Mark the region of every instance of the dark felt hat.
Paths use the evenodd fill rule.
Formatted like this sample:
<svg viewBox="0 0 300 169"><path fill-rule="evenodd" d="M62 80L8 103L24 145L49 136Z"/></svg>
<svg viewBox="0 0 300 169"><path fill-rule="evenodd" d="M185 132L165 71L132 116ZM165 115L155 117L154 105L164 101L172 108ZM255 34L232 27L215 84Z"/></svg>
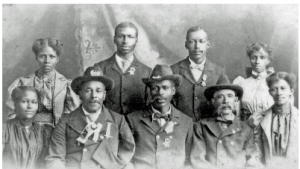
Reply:
<svg viewBox="0 0 300 169"><path fill-rule="evenodd" d="M240 88L240 86L228 83L221 83L223 84L218 84L208 87L204 92L205 97L210 101L212 99L215 92L222 89L229 89L235 91L236 95L240 101L240 99L241 99L243 95L243 90L241 86Z"/></svg>
<svg viewBox="0 0 300 169"><path fill-rule="evenodd" d="M175 86L180 86L182 81L182 79L181 75L177 74L173 74L173 72L169 66L165 65L161 65L157 64L154 68L150 76L150 78L143 78L142 80L147 86L153 82L161 81L166 80L170 80L174 82L175 84Z"/></svg>
<svg viewBox="0 0 300 169"><path fill-rule="evenodd" d="M78 95L84 83L91 81L97 81L101 82L105 85L106 89L106 91L108 91L114 88L114 80L104 76L102 70L98 67L88 67L84 73L84 75L76 78L72 81L71 86L72 90Z"/></svg>

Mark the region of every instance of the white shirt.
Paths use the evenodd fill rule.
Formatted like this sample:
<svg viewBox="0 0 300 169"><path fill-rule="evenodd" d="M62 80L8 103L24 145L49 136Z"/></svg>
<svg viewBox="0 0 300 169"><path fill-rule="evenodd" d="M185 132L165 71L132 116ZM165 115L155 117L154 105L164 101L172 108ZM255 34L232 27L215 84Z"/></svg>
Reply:
<svg viewBox="0 0 300 169"><path fill-rule="evenodd" d="M116 56L116 60L123 73L129 68L134 59L134 56L133 55L129 57L130 58L126 60L117 55L117 53L115 54Z"/></svg>
<svg viewBox="0 0 300 169"><path fill-rule="evenodd" d="M159 118L157 121L161 127L166 123L166 120L162 118ZM162 114L161 112L157 110L151 105L151 108L154 113L157 113ZM170 106L168 111L165 113L164 114L171 114L171 106Z"/></svg>
<svg viewBox="0 0 300 169"><path fill-rule="evenodd" d="M190 65L192 74L196 82L198 81L202 74L204 69L205 61L206 63L206 57L200 64L196 64L193 60L191 60L189 56ZM198 67L200 69L198 69L194 67Z"/></svg>
<svg viewBox="0 0 300 169"><path fill-rule="evenodd" d="M84 113L86 116L86 117L88 124L96 121L100 114L101 114L102 108L102 107L95 113L90 113L85 110L83 106L82 105L82 109Z"/></svg>

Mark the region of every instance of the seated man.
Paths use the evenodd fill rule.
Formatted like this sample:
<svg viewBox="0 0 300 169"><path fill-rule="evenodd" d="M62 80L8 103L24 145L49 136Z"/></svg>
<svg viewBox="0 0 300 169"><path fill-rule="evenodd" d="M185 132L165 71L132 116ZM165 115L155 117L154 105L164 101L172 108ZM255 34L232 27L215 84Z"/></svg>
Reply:
<svg viewBox="0 0 300 169"><path fill-rule="evenodd" d="M150 77L142 80L150 89L150 93L152 101L150 105L141 110L133 112L126 117L134 137L136 145L136 150L132 160L133 165L137 169L182 169L190 163L190 148L192 140L193 130L193 123L192 119L180 111L173 107L170 103L175 92L175 87L178 87L181 83L182 78L180 75L174 74L169 66L161 65L156 65Z"/></svg>
<svg viewBox="0 0 300 169"><path fill-rule="evenodd" d="M254 143L254 138L252 129L245 123L236 118L235 109L235 103L240 100L243 94L243 89L237 85L225 84L210 86L205 90L204 94L207 99L211 101L215 109L215 117L207 118L195 123L194 128L194 142L191 154L191 160L194 168L233 168L256 167L260 167L259 156L259 152Z"/></svg>
<svg viewBox="0 0 300 169"><path fill-rule="evenodd" d="M96 168L109 169L119 169L124 168L127 163L131 160L135 149L134 141L130 130L123 116L112 111L106 108L103 104L107 91L111 90L114 86L114 81L111 79L103 76L102 69L90 67L85 71L84 75L73 80L71 86L74 92L79 95L82 102L81 106L69 114L65 114L59 121L53 133L49 151L50 155L46 158L47 164L47 168L52 169L63 169L68 168L77 169L92 169Z"/></svg>

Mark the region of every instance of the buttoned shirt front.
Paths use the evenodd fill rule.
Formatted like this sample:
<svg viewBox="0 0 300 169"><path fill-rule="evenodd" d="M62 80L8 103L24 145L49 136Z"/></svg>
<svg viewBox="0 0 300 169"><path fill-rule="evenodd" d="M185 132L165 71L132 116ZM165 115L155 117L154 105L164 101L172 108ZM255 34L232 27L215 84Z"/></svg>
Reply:
<svg viewBox="0 0 300 169"><path fill-rule="evenodd" d="M83 105L82 108L82 109L84 113L86 116L86 117L88 124L92 122L95 122L101 113L102 107L95 113L90 113L84 109Z"/></svg>
<svg viewBox="0 0 300 169"><path fill-rule="evenodd" d="M158 118L160 119L157 119L157 121L161 127L166 123L166 120L162 118ZM151 105L151 110L152 108L153 113L157 113L162 114L161 112L157 110ZM170 114L171 114L171 106L170 106L168 111L165 113L163 114L167 114L165 115Z"/></svg>
<svg viewBox="0 0 300 169"><path fill-rule="evenodd" d="M204 69L204 64L205 66L206 59L203 60L200 64L196 64L193 60L190 59L190 56L189 58L191 71L193 76L196 82L197 81L198 81L201 76Z"/></svg>
<svg viewBox="0 0 300 169"><path fill-rule="evenodd" d="M117 53L115 54L116 56L116 60L118 64L118 65L121 69L123 72L124 73L129 67L133 61L134 58L132 54L129 58L129 59L126 60L117 55Z"/></svg>

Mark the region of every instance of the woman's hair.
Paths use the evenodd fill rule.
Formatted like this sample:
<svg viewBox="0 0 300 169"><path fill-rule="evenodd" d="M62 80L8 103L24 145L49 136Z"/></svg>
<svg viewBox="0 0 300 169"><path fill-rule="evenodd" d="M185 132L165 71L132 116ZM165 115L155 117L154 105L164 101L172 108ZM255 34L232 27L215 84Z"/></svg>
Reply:
<svg viewBox="0 0 300 169"><path fill-rule="evenodd" d="M285 72L276 72L269 76L266 80L268 87L270 88L274 82L276 82L281 79L285 80L289 85L291 89L295 89L296 81L296 76L294 74Z"/></svg>
<svg viewBox="0 0 300 169"><path fill-rule="evenodd" d="M37 56L40 51L45 47L50 47L56 52L57 56L61 56L63 52L63 45L61 41L57 39L53 38L46 38L42 39L43 38L35 40L34 44L33 42L32 50L36 56Z"/></svg>
<svg viewBox="0 0 300 169"><path fill-rule="evenodd" d="M247 55L249 58L254 51L260 51L258 50L263 49L268 55L269 59L273 59L273 48L265 44L259 43L254 43L252 44L247 46Z"/></svg>
<svg viewBox="0 0 300 169"><path fill-rule="evenodd" d="M31 91L37 94L37 100L39 100L39 97L38 90L32 86L19 86L15 88L12 92L11 97L13 101L13 102L17 102L22 98L23 94L27 91Z"/></svg>

